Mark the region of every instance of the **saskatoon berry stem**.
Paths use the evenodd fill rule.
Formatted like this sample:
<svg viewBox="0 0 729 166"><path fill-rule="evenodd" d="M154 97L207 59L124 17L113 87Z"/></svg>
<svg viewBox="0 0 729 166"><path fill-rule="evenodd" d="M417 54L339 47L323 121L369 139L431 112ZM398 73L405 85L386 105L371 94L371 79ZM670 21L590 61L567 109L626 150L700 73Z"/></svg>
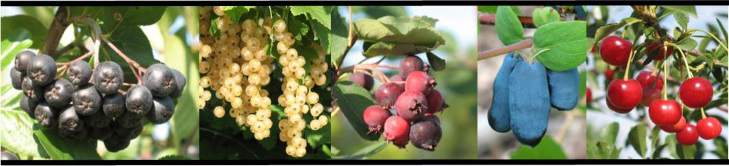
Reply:
<svg viewBox="0 0 729 166"><path fill-rule="evenodd" d="M479 55L478 60L481 60L490 58L496 56L523 49L529 48L531 47L533 43L532 39L529 38L505 47L504 47L493 49L486 51L480 52Z"/></svg>

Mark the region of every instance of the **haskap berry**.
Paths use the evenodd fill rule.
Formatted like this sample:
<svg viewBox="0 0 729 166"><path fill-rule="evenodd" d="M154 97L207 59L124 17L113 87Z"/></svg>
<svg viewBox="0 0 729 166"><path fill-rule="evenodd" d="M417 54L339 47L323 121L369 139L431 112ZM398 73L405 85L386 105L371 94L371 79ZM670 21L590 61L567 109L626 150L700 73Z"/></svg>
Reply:
<svg viewBox="0 0 729 166"><path fill-rule="evenodd" d="M698 131L699 136L702 138L707 140L716 138L717 137L721 134L722 128L721 122L717 119L713 117L709 117L699 120L696 127Z"/></svg>
<svg viewBox="0 0 729 166"><path fill-rule="evenodd" d="M615 36L610 36L605 38L604 38L600 44L600 54L603 60L607 63L616 66L625 66L628 62L632 46L631 42L622 38Z"/></svg>
<svg viewBox="0 0 729 166"><path fill-rule="evenodd" d="M704 78L698 77L694 77L684 81L681 85L679 89L679 96L682 102L687 106L693 108L700 108L706 106L710 102L713 95L713 88L710 82Z"/></svg>
<svg viewBox="0 0 729 166"><path fill-rule="evenodd" d="M377 134L382 133L383 127L385 123L385 122L391 115L389 111L382 108L384 107L377 105L373 105L368 107L367 107L363 113L363 118L366 125L368 126L370 135L371 134Z"/></svg>
<svg viewBox="0 0 729 166"><path fill-rule="evenodd" d="M402 87L396 83L392 82L389 82L382 85L375 91L374 96L377 103L378 104L386 108L390 108L393 104L394 105L397 99L402 93L404 91Z"/></svg>
<svg viewBox="0 0 729 166"><path fill-rule="evenodd" d="M174 112L174 98L180 97L186 83L186 78L178 71L159 64L147 71L146 80L155 85L158 95L155 99L153 93L139 82L124 90L123 72L116 62L109 61L101 63L92 71L91 66L82 59L76 59L61 67L67 75L57 78L56 63L52 57L27 51L23 51L15 56L15 66L10 71L13 87L22 90L23 94L20 100L20 107L31 117L36 119L41 127L57 131L58 135L64 139L82 140L93 139L104 140L107 150L113 152L121 150L127 147L130 140L138 136L142 132L144 122L164 123L168 121ZM169 80L166 73L169 73Z"/></svg>
<svg viewBox="0 0 729 166"><path fill-rule="evenodd" d="M397 147L404 148L407 144L409 140L410 126L409 122L405 119L399 116L390 116L386 121L384 125L384 132L383 134L385 139L394 143Z"/></svg>
<svg viewBox="0 0 729 166"><path fill-rule="evenodd" d="M699 135L697 130L695 126L691 124L689 124L681 130L676 133L676 137L679 143L685 145L691 145L695 144L698 140Z"/></svg>

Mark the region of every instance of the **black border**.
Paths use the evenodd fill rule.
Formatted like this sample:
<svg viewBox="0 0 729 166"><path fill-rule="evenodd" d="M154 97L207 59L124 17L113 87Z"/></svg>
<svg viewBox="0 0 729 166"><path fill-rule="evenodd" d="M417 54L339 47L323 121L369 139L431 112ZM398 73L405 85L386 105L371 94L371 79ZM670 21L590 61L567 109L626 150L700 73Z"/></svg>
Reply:
<svg viewBox="0 0 729 166"><path fill-rule="evenodd" d="M538 164L543 165L570 164L574 165L579 164L603 165L612 164L641 164L652 165L675 164L701 164L724 165L729 164L729 160L616 160L579 159L563 160L502 160L484 159L462 160L341 160L334 159L330 160L299 160L281 159L279 160L3 160L2 165L28 165L32 164L47 165L127 165L150 164L199 165L235 165L268 164L315 165L340 165L344 164L373 165L385 164L408 165L416 164L421 165L446 164L473 165L503 164L508 165ZM617 1L611 0L598 0L568 1L564 0L548 1L510 1L506 0L486 1L473 0L469 1L458 0L456 1L247 1L127 1L3 1L1 6L103 6L107 5L114 6L188 6L231 5L251 5L255 6L266 5L320 5L343 6L370 6L374 5L385 6L414 6L433 5L456 6L495 5L503 4L514 5L652 5L656 4L667 5L729 5L729 0L690 0L686 1L668 0Z"/></svg>

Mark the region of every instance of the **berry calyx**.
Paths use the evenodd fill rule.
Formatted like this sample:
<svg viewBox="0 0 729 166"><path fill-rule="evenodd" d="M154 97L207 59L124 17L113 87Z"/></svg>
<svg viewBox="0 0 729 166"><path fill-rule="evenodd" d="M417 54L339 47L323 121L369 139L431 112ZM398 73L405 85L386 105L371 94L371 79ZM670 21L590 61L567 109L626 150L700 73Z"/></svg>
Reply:
<svg viewBox="0 0 729 166"><path fill-rule="evenodd" d="M603 39L600 45L600 54L605 62L612 65L617 66L625 66L628 62L632 45L630 41L624 39L617 36L610 36Z"/></svg>
<svg viewBox="0 0 729 166"><path fill-rule="evenodd" d="M377 134L382 133L383 129L383 127L386 121L391 115L389 111L384 109L383 108L382 106L378 105L373 105L366 108L363 113L363 119L366 125L368 126L370 135L371 134Z"/></svg>
<svg viewBox="0 0 729 166"><path fill-rule="evenodd" d="M395 104L395 108L398 115L406 120L411 121L415 120L421 117L428 109L427 100L423 94L419 92L415 91L406 91L399 96Z"/></svg>
<svg viewBox="0 0 729 166"><path fill-rule="evenodd" d="M386 108L390 108L395 103L397 99L402 93L404 91L402 87L396 83L392 82L388 82L378 87L374 94L375 99L377 102L377 104Z"/></svg>
<svg viewBox="0 0 729 166"><path fill-rule="evenodd" d="M703 107L708 104L711 100L713 93L713 87L709 81L701 77L694 77L684 81L681 85L679 89L679 96L682 102L687 106L693 108L699 108Z"/></svg>
<svg viewBox="0 0 729 166"><path fill-rule="evenodd" d="M384 125L384 134L385 140L390 141L400 148L404 148L407 144L409 140L410 126L409 122L405 119L399 116L390 116L386 121Z"/></svg>
<svg viewBox="0 0 729 166"><path fill-rule="evenodd" d="M88 116L92 115L98 111L101 107L101 100L102 100L101 96L93 86L89 86L76 91L73 95L73 106L77 113L82 116Z"/></svg>
<svg viewBox="0 0 729 166"><path fill-rule="evenodd" d="M663 99L659 99L653 101L649 106L649 114L651 121L660 126L665 125L672 125L678 123L682 116L682 107L676 101L672 100Z"/></svg>
<svg viewBox="0 0 729 166"><path fill-rule="evenodd" d="M689 124L683 129L676 133L676 138L680 144L687 145L691 145L695 144L698 140L699 135L697 130L695 126L691 124Z"/></svg>
<svg viewBox="0 0 729 166"><path fill-rule="evenodd" d="M71 64L68 69L67 74L69 80L77 87L79 87L84 86L88 84L90 80L92 75L92 71L89 64L85 61L78 61L71 63Z"/></svg>
<svg viewBox="0 0 729 166"><path fill-rule="evenodd" d="M708 117L698 121L696 128L698 129L698 133L700 137L706 140L713 139L717 137L721 134L722 128L721 122L717 119L713 117Z"/></svg>
<svg viewBox="0 0 729 166"><path fill-rule="evenodd" d="M51 56L41 54L33 57L28 65L26 70L26 74L32 81L32 85L36 87L44 87L49 84L55 79L56 73L56 64L53 58L49 57Z"/></svg>
<svg viewBox="0 0 729 166"><path fill-rule="evenodd" d="M639 104L642 98L642 94L643 90L639 82L635 80L630 79L630 80L617 79L612 81L611 81L608 87L607 96L608 100L616 107L624 110L628 109L632 109Z"/></svg>

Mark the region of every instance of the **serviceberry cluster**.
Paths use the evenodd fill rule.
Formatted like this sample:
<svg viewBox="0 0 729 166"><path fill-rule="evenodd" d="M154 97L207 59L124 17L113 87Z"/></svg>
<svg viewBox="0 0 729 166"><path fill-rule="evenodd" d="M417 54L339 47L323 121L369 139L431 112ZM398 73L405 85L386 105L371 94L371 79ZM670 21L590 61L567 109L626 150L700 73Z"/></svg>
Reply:
<svg viewBox="0 0 729 166"><path fill-rule="evenodd" d="M40 125L46 128L56 130L62 138L78 140L95 139L102 140L109 151L115 152L126 148L131 140L141 134L145 120L157 124L164 123L170 119L174 112L175 103L173 99L180 96L186 84L186 78L178 71L161 64L155 64L148 67L145 72L140 85L133 85L124 92L124 74L121 67L117 63L110 61L100 63L93 70L87 62L80 59L64 63L62 68L58 68L55 60L48 55L36 54L30 51L23 51L15 56L15 66L11 70L11 76L13 87L22 91L21 108L37 120ZM65 78L57 73L57 69L66 74Z"/></svg>
<svg viewBox="0 0 729 166"><path fill-rule="evenodd" d="M363 119L365 123L369 128L371 134L382 134L386 140L391 142L398 147L403 148L410 142L417 148L433 151L440 140L442 133L439 120L435 113L440 112L447 107L443 98L438 90L434 88L436 86L436 82L433 77L428 74L428 67L418 56L408 55L400 63L400 72L381 85L375 90L374 95L377 104L367 107L363 113ZM365 88L372 88L372 77L363 73L355 73L349 78L355 83Z"/></svg>
<svg viewBox="0 0 729 166"><path fill-rule="evenodd" d="M307 126L312 130L319 130L328 124L328 117L324 114L325 108L319 101L319 95L312 88L325 85L328 66L325 60L325 52L317 43L310 46L318 51L314 59L309 61L294 48L295 39L293 34L288 31L286 21L282 19L275 19L268 17L255 19L249 18L236 22L224 13L220 7L202 8L201 21L211 21L212 13L217 14L217 19L212 21L219 31L219 36L215 37L208 32L201 32L201 40L203 44L200 53L202 59L200 65L201 78L199 90L203 92L198 99L198 108L203 109L211 97L211 92L204 89L211 88L215 91L217 98L225 100L232 108L227 112L239 125L246 126L258 141L270 137L270 129L273 125L271 118L271 110L272 102L269 93L265 88L271 81L271 73L278 67L282 73L281 84L282 95L276 97L278 104L283 107L285 115L277 124L280 130L279 140L287 143L286 152L289 156L302 157L306 154L307 141L303 138L303 131ZM213 110L216 117L221 118L226 114L225 107L217 105ZM278 52L278 59L274 59L269 50ZM312 117L308 124L305 117L308 113ZM310 67L309 73L305 68L307 63Z"/></svg>

